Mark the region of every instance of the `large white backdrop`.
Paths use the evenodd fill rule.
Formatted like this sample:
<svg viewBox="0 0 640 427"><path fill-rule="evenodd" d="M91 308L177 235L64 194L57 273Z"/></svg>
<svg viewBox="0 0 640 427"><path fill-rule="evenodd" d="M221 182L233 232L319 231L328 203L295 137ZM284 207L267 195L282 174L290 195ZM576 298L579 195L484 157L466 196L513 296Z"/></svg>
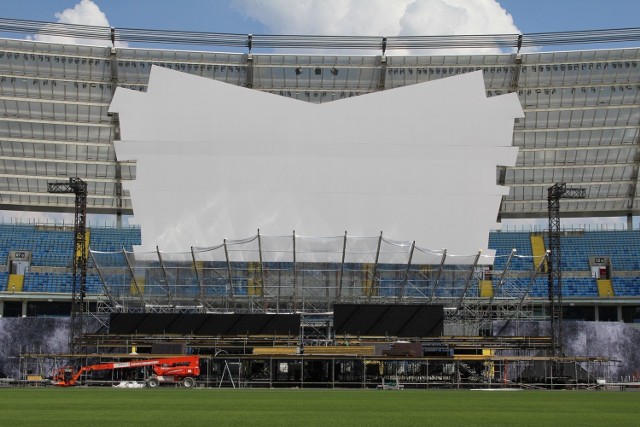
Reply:
<svg viewBox="0 0 640 427"><path fill-rule="evenodd" d="M219 245L223 239L239 239L257 234L267 235L338 236L375 236L381 234L394 240L415 241L418 247L433 249L447 248L450 254L470 255L487 246L489 230L497 227L496 220L501 198L509 189L496 185L496 165L515 165L517 149L511 146L514 118L524 116L516 94L487 98L481 71L434 81L321 104L308 103L153 66L147 93L118 88L109 111L119 113L122 140L115 143L118 160L137 160L137 179L124 185L131 191L135 222L142 225L142 249L160 249L166 251L187 251L192 246Z"/></svg>

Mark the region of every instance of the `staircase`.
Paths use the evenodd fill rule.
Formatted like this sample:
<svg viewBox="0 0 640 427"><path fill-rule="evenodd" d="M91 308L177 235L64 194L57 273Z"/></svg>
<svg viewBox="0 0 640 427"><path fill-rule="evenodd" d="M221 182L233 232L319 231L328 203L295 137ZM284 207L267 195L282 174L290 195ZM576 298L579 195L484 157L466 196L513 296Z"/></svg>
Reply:
<svg viewBox="0 0 640 427"><path fill-rule="evenodd" d="M530 238L531 242L532 251L533 257L534 269L537 269L541 259L545 256L546 250L544 240L542 234L531 234ZM545 260L544 268L546 272L548 266Z"/></svg>
<svg viewBox="0 0 640 427"><path fill-rule="evenodd" d="M597 284L599 297L609 298L614 296L614 293L611 280L609 279L598 279L596 280Z"/></svg>

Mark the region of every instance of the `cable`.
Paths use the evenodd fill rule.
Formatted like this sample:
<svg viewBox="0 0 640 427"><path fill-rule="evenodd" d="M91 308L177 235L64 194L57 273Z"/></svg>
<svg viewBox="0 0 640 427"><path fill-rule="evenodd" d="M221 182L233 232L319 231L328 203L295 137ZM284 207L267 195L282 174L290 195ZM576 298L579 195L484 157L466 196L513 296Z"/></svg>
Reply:
<svg viewBox="0 0 640 427"><path fill-rule="evenodd" d="M126 28L116 28L0 18L0 32L30 34L40 34L63 37L129 42L240 47L270 49L295 49L299 48L314 49L349 49L372 50L481 48L499 48L536 47L558 45L615 43L640 41L640 28L631 28L518 34L417 36L397 36L393 37L359 36L276 35L248 35L242 34Z"/></svg>

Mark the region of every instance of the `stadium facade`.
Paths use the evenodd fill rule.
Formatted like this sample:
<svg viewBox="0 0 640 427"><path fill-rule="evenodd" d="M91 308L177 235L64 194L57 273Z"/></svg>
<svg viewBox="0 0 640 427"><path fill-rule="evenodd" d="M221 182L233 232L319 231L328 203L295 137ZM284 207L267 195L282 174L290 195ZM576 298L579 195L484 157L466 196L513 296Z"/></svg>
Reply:
<svg viewBox="0 0 640 427"><path fill-rule="evenodd" d="M302 323L295 340L299 348L306 336L325 343L337 341L330 314L337 304L441 306L445 336L488 337L477 350L530 357L542 351L538 342L519 348L516 343L533 321L553 319L555 302L568 320L636 322L640 305L640 237L631 228L631 218L638 213L637 186L640 163L640 49L632 48L526 53L528 47L555 44L638 41L638 30L440 38L337 38L221 35L110 29L0 19L0 31L56 33L104 40L109 46L86 46L0 39L0 210L74 212L72 194L50 194L47 185L77 176L87 183L86 212L116 215L118 227L108 232L93 228L87 233L89 264L82 315L107 313L300 314ZM310 103L319 104L474 73L482 75L487 97L516 94L525 116L515 120L511 146L519 148L515 164L498 166L494 183L509 189L501 198L497 218L549 218L548 189L558 182L584 189L585 198L561 200L562 216L628 217L629 230L612 233L575 230L561 233L563 300L550 299L547 280L550 240L545 233L492 232L488 245L497 255L486 261L480 252L460 256L381 234L373 236L306 237L292 234L239 236L181 252L133 252L133 246L141 244L138 229L120 228L121 216L134 214L135 203L126 187L138 177L136 160L118 158L114 143L122 139L121 117L108 111L117 88L148 92L150 72L154 66ZM65 314L70 308L70 266L76 258L71 231L54 226L3 225L2 244L5 266L0 271L0 299L5 317ZM435 49L445 47L511 48L511 53L460 55L392 55L393 49ZM206 44L241 51L229 53L203 51L117 47L116 41ZM267 49L370 49L372 53L351 55L259 53ZM464 352L472 346L465 340L437 344ZM623 373L630 374L638 366L628 358ZM586 342L575 354L592 356ZM447 209L442 200L433 200L434 209ZM541 345L553 353L554 342ZM412 337L395 335L380 341Z"/></svg>

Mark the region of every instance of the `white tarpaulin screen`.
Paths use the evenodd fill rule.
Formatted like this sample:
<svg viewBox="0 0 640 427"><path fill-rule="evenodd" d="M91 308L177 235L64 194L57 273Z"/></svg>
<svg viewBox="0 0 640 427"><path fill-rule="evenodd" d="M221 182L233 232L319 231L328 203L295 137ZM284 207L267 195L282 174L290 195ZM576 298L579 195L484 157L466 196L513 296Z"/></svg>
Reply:
<svg viewBox="0 0 640 427"><path fill-rule="evenodd" d="M423 248L447 248L451 254L472 254L487 246L488 232L495 227L501 197L509 190L496 184L496 165L514 165L518 149L511 147L514 118L523 116L516 94L486 98L482 72L470 73L436 81L320 104L307 103L153 66L147 93L118 88L109 110L120 114L121 141L116 142L118 160L137 160L137 180L126 184L132 195L135 222L141 223L143 249L159 246L166 251L183 251L192 246L218 245L224 238L235 239L255 235L257 228L263 235L283 235L338 236L347 231L352 236L385 236L399 240L413 240Z"/></svg>

